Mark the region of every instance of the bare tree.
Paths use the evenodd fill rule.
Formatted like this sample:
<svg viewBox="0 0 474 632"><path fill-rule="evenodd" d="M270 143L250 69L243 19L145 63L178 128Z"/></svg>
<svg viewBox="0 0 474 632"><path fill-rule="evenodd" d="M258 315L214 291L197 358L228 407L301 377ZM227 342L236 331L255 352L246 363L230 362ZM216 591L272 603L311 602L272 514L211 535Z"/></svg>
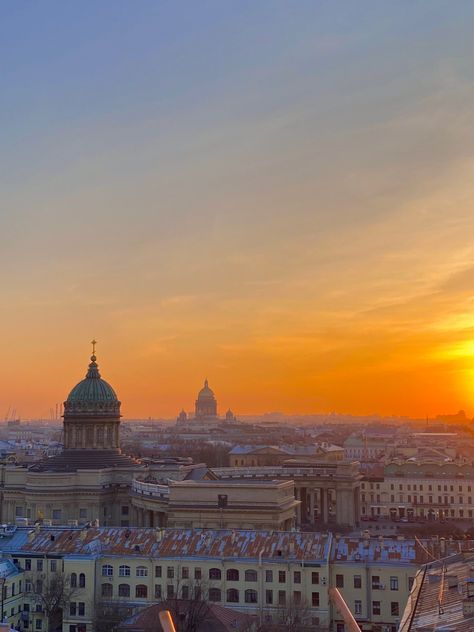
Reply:
<svg viewBox="0 0 474 632"><path fill-rule="evenodd" d="M48 630L51 632L62 626L63 610L68 607L71 600L77 589L71 586L70 576L60 572L53 574L45 579L37 579L31 583L32 592L35 596L36 602L41 605L42 609L46 615L48 622Z"/></svg>
<svg viewBox="0 0 474 632"><path fill-rule="evenodd" d="M93 623L93 628L94 632L115 632L120 624L130 616L131 616L132 612L131 608L122 606L121 604L105 605L99 602L95 609L95 615Z"/></svg>
<svg viewBox="0 0 474 632"><path fill-rule="evenodd" d="M260 632L303 632L310 628L315 632L318 628L312 625L311 609L306 600L290 598L286 603L279 606L276 615L276 621L265 623L260 627Z"/></svg>
<svg viewBox="0 0 474 632"><path fill-rule="evenodd" d="M173 584L173 594L168 594L163 601L164 606L171 612L178 632L197 632L209 613L208 588L206 583L199 579L182 578L181 568L177 568L177 577Z"/></svg>

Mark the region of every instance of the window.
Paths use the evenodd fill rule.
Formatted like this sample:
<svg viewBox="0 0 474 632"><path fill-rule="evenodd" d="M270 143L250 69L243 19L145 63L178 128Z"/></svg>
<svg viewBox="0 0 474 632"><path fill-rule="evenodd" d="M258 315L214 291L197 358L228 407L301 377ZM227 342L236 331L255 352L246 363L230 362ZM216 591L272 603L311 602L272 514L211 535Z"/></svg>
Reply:
<svg viewBox="0 0 474 632"><path fill-rule="evenodd" d="M174 597L174 586L172 585L167 585L167 598L170 599Z"/></svg>
<svg viewBox="0 0 474 632"><path fill-rule="evenodd" d="M85 603L83 602L78 602L78 615L81 616L85 616Z"/></svg>
<svg viewBox="0 0 474 632"><path fill-rule="evenodd" d="M71 573L70 578L70 584L71 588L76 588L77 586L77 574L75 573Z"/></svg>
<svg viewBox="0 0 474 632"><path fill-rule="evenodd" d="M398 617L399 615L399 603L397 602L391 602L391 616Z"/></svg>
<svg viewBox="0 0 474 632"><path fill-rule="evenodd" d="M311 578L312 578L311 584L315 585L319 584L319 572L312 572Z"/></svg>
<svg viewBox="0 0 474 632"><path fill-rule="evenodd" d="M375 575L373 575L371 579L372 589L379 589L380 585L380 577Z"/></svg>
<svg viewBox="0 0 474 632"><path fill-rule="evenodd" d="M113 591L113 587L111 583L103 583L101 586L101 596L107 598L112 598Z"/></svg>
<svg viewBox="0 0 474 632"><path fill-rule="evenodd" d="M381 610L380 601L373 601L372 604L372 614L375 615L379 615L381 614Z"/></svg>
<svg viewBox="0 0 474 632"><path fill-rule="evenodd" d="M239 581L239 571L236 569L228 569L226 575L227 580L230 581Z"/></svg>
<svg viewBox="0 0 474 632"><path fill-rule="evenodd" d="M102 576L109 576L109 577L113 576L113 567L110 565L103 565L102 568Z"/></svg>
<svg viewBox="0 0 474 632"><path fill-rule="evenodd" d="M80 508L79 511L79 518L82 519L87 519L87 508Z"/></svg>
<svg viewBox="0 0 474 632"><path fill-rule="evenodd" d="M209 591L208 595L209 601L214 602L221 602L221 589L217 588L210 588Z"/></svg>
<svg viewBox="0 0 474 632"><path fill-rule="evenodd" d="M395 591L399 589L399 586L398 577L394 576L391 576L390 579L390 590L394 590Z"/></svg>
<svg viewBox="0 0 474 632"><path fill-rule="evenodd" d="M194 579L197 580L201 580L202 578L202 570L200 567L196 567L194 571Z"/></svg>
<svg viewBox="0 0 474 632"><path fill-rule="evenodd" d="M15 516L18 517L23 517L23 513L24 513L23 507L17 506L15 509Z"/></svg>
<svg viewBox="0 0 474 632"><path fill-rule="evenodd" d="M121 511L122 515L129 515L129 506L122 506Z"/></svg>
<svg viewBox="0 0 474 632"><path fill-rule="evenodd" d="M174 567L167 567L167 578L169 579L173 579L174 577Z"/></svg>
<svg viewBox="0 0 474 632"><path fill-rule="evenodd" d="M161 578L162 576L162 567L160 566L155 566L155 578Z"/></svg>
<svg viewBox="0 0 474 632"><path fill-rule="evenodd" d="M212 580L220 580L221 578L221 570L217 568L213 568L209 569L209 579Z"/></svg>
<svg viewBox="0 0 474 632"><path fill-rule="evenodd" d="M130 576L130 567L127 565L120 565L119 568L119 576L122 577L126 577Z"/></svg>
<svg viewBox="0 0 474 632"><path fill-rule="evenodd" d="M61 520L62 514L61 509L53 509L52 514L52 519L55 520Z"/></svg>
<svg viewBox="0 0 474 632"><path fill-rule="evenodd" d="M336 587L341 588L345 587L344 586L344 576L341 574L336 574Z"/></svg>
<svg viewBox="0 0 474 632"><path fill-rule="evenodd" d="M284 571L279 571L278 574L279 579L279 583L286 583L286 572Z"/></svg>
<svg viewBox="0 0 474 632"><path fill-rule="evenodd" d="M147 567L143 566L138 566L136 569L136 576L139 577L147 577L148 575L148 571Z"/></svg>
<svg viewBox="0 0 474 632"><path fill-rule="evenodd" d="M119 584L118 589L118 596L121 597L130 597L130 586L131 585L122 583L123 584Z"/></svg>
<svg viewBox="0 0 474 632"><path fill-rule="evenodd" d="M294 583L297 584L301 584L301 572L299 571L294 571Z"/></svg>
<svg viewBox="0 0 474 632"><path fill-rule="evenodd" d="M162 592L161 585L157 584L155 584L154 591L154 595L155 599L161 599L162 595Z"/></svg>
<svg viewBox="0 0 474 632"><path fill-rule="evenodd" d="M361 615L362 613L362 601L360 600L355 600L354 605L354 611L355 615Z"/></svg>
<svg viewBox="0 0 474 632"><path fill-rule="evenodd" d="M181 575L182 579L189 579L189 568L187 567L182 567L181 571Z"/></svg>
<svg viewBox="0 0 474 632"><path fill-rule="evenodd" d="M320 597L319 592L312 592L312 606L315 607L319 607L320 603Z"/></svg>
<svg viewBox="0 0 474 632"><path fill-rule="evenodd" d="M136 586L135 595L136 598L146 599L148 595L148 589L146 585L140 584Z"/></svg>
<svg viewBox="0 0 474 632"><path fill-rule="evenodd" d="M227 592L227 602L232 603L238 603L239 601L239 591L236 589L228 589Z"/></svg>
<svg viewBox="0 0 474 632"><path fill-rule="evenodd" d="M286 604L286 591L282 590L279 590L278 593L278 605L283 606L287 605Z"/></svg>
<svg viewBox="0 0 474 632"><path fill-rule="evenodd" d="M84 573L80 573L79 578L79 586L80 588L84 588L86 583L86 577Z"/></svg>
<svg viewBox="0 0 474 632"><path fill-rule="evenodd" d="M189 586L187 585L183 585L181 589L181 597L184 601L185 600L189 599Z"/></svg>
<svg viewBox="0 0 474 632"><path fill-rule="evenodd" d="M35 629L38 630L42 630L42 620L40 619L36 619L35 624Z"/></svg>
<svg viewBox="0 0 474 632"><path fill-rule="evenodd" d="M294 591L293 594L293 599L294 605L300 605L301 603L301 591Z"/></svg>
<svg viewBox="0 0 474 632"><path fill-rule="evenodd" d="M248 589L246 590L245 591L245 603L257 603L258 601L258 596L257 591L256 591L252 589Z"/></svg>
<svg viewBox="0 0 474 632"><path fill-rule="evenodd" d="M37 560L36 566L36 570L40 572L44 571L43 570L43 560Z"/></svg>
<svg viewBox="0 0 474 632"><path fill-rule="evenodd" d="M265 580L268 584L269 583L273 582L273 571L271 570L266 570L265 573Z"/></svg>
<svg viewBox="0 0 474 632"><path fill-rule="evenodd" d="M70 602L69 607L69 612L70 616L76 616L77 612L77 606L76 602Z"/></svg>
<svg viewBox="0 0 474 632"><path fill-rule="evenodd" d="M42 580L38 579L35 583L36 587L36 592L40 594L43 592L43 584Z"/></svg>
<svg viewBox="0 0 474 632"><path fill-rule="evenodd" d="M51 572L57 572L57 560L51 560L50 563L50 568Z"/></svg>
<svg viewBox="0 0 474 632"><path fill-rule="evenodd" d="M246 570L245 573L245 581L248 582L257 582L257 571L253 570Z"/></svg>
<svg viewBox="0 0 474 632"><path fill-rule="evenodd" d="M362 582L361 575L354 575L353 578L353 584L354 588L360 589L362 586Z"/></svg>
<svg viewBox="0 0 474 632"><path fill-rule="evenodd" d="M273 604L273 590L271 590L267 589L265 592L265 603L268 604Z"/></svg>

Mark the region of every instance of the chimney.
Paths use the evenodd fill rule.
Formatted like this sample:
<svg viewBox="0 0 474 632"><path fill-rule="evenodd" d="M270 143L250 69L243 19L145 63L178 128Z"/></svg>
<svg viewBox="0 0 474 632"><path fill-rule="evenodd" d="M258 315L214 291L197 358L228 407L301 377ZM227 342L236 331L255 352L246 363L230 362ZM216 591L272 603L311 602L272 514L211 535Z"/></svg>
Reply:
<svg viewBox="0 0 474 632"><path fill-rule="evenodd" d="M32 530L28 531L28 541L32 543L35 538L35 534L36 536L35 530Z"/></svg>
<svg viewBox="0 0 474 632"><path fill-rule="evenodd" d="M163 537L163 533L161 528L156 528L155 532L155 536L156 542L161 542Z"/></svg>
<svg viewBox="0 0 474 632"><path fill-rule="evenodd" d="M80 536L81 542L84 542L86 538L87 534L87 529L83 528L82 530L81 528Z"/></svg>
<svg viewBox="0 0 474 632"><path fill-rule="evenodd" d="M40 533L41 527L40 523L37 522L35 525L35 533L38 534Z"/></svg>

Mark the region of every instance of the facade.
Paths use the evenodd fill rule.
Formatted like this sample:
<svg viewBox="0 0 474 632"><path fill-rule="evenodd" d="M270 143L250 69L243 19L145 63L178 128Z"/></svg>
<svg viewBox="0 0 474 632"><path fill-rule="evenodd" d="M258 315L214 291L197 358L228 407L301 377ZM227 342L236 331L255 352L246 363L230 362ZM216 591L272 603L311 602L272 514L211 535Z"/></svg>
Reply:
<svg viewBox="0 0 474 632"><path fill-rule="evenodd" d="M454 519L461 520L471 520L474 516L474 466L468 462L424 461L409 460L389 462L384 468L383 477L362 481L361 486L361 516L381 516L385 518L413 520L417 519L436 520Z"/></svg>
<svg viewBox="0 0 474 632"><path fill-rule="evenodd" d="M280 467L214 468L213 472L223 481L229 481L242 479L253 480L293 480L295 487L295 499L301 502L297 508L297 525L337 524L354 527L359 524L360 516L359 500L361 476L359 470L358 463L346 462L324 462L322 463L286 465Z"/></svg>
<svg viewBox="0 0 474 632"><path fill-rule="evenodd" d="M331 585L338 588L362 630L379 630L383 632L397 632L403 611L418 568L419 553L413 540L382 538L360 538L342 537L334 541L331 553ZM342 618L336 612L334 616L335 630L344 630Z"/></svg>
<svg viewBox="0 0 474 632"><path fill-rule="evenodd" d="M47 630L48 615L38 591L48 592L56 580L63 578L68 588L66 601L62 605L63 632L93 632L97 618L107 612L117 614L124 619L133 616L149 605L175 599L193 599L197 591L206 601L254 617L259 625L286 623L290 617L296 617L315 632L344 631L342 619L328 596L328 589L335 586L341 592L364 632L392 632L400 621L410 587L419 568L434 552L427 544L403 539L334 537L330 534L243 530L122 528L103 527L97 528L38 527L32 529L20 528L0 540L3 560L12 563L23 584L16 583L13 621L22 630Z"/></svg>

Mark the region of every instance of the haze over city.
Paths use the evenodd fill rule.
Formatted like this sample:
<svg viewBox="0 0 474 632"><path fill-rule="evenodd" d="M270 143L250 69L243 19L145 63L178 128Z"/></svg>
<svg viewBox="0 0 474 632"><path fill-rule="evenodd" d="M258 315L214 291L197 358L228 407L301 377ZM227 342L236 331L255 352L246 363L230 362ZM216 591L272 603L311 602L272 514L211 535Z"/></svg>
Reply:
<svg viewBox="0 0 474 632"><path fill-rule="evenodd" d="M2 133L0 148L0 264L2 268L2 347L0 412L12 406L24 417L44 416L86 372L92 337L98 338L97 354L102 376L116 387L125 417L174 417L181 408L192 409L196 393L207 376L221 407L243 415L274 410L299 413L337 412L425 417L464 409L473 416L474 158L473 3L432 1L419 3L239 2L99 2L90 13L82 3L3 3L0 24L0 122Z"/></svg>

